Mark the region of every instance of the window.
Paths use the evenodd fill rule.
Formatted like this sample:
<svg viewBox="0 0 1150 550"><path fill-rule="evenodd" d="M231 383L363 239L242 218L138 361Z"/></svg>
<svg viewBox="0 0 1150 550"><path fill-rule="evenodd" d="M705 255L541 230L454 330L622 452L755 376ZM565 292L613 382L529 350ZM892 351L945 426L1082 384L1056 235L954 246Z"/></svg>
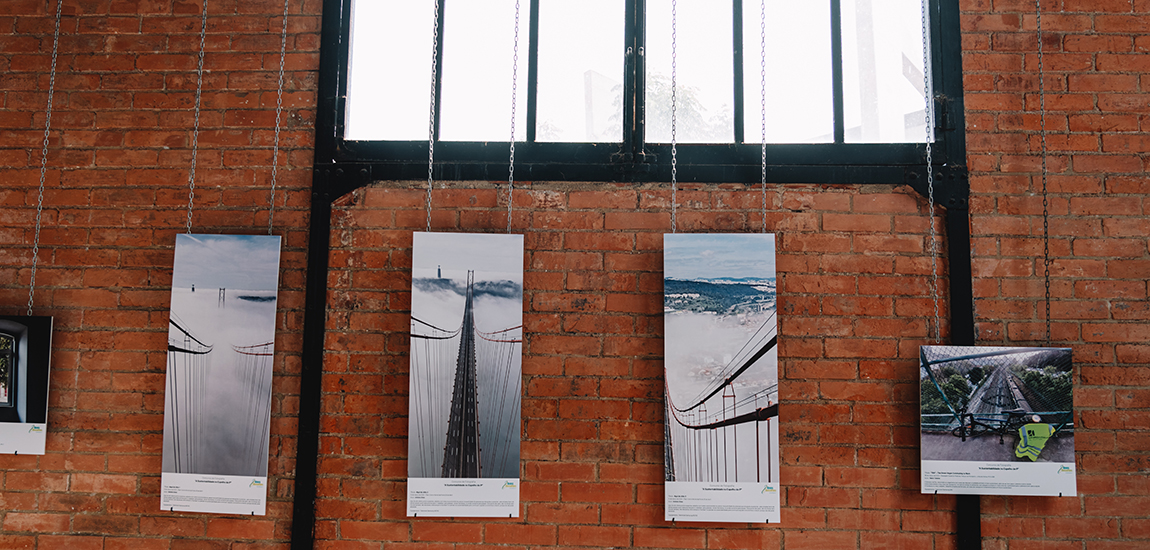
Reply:
<svg viewBox="0 0 1150 550"><path fill-rule="evenodd" d="M434 126L436 179L505 179L515 86L516 179L663 181L670 179L672 35L672 0L520 0L516 33L516 0L438 0L438 11L432 0L327 0L317 159L362 166L376 179L422 179L427 175L429 129ZM936 165L963 164L961 89L956 5L938 0L832 0L801 2L778 0L676 0L675 20L676 136L680 182L759 181L764 120L771 182L892 183L913 179L925 161L925 141L932 140ZM923 60L923 1L927 2L930 56ZM924 104L927 93L936 99L929 137ZM437 52L432 90L432 52Z"/></svg>

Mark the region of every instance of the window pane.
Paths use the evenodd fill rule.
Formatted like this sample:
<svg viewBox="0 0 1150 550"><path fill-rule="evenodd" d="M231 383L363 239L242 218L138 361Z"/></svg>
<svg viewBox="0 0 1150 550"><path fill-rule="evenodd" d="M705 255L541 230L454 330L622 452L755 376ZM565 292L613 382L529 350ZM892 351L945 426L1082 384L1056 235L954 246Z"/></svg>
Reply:
<svg viewBox="0 0 1150 550"><path fill-rule="evenodd" d="M622 85L623 81L625 0L582 0L576 3L565 0L540 0L537 120L536 141L583 142L618 142L622 140Z"/></svg>
<svg viewBox="0 0 1150 550"><path fill-rule="evenodd" d="M428 136L433 15L433 4L429 2L413 2L409 0L354 0L352 6L348 85L345 115L345 140L426 140Z"/></svg>
<svg viewBox="0 0 1150 550"><path fill-rule="evenodd" d="M923 69L922 9L921 0L842 0L844 87L844 111L847 143L866 143L926 142Z"/></svg>
<svg viewBox="0 0 1150 550"><path fill-rule="evenodd" d="M732 9L730 0L677 0L676 63L677 67L676 96L677 141L683 143L733 143L733 94ZM647 142L669 143L671 139L671 0L650 0L646 7L646 127Z"/></svg>
<svg viewBox="0 0 1150 550"><path fill-rule="evenodd" d="M445 6L442 99L440 139L452 141L506 141L510 138L511 122L512 71L514 50L515 0L470 0L462 2L447 2ZM522 1L520 10L516 106L516 140L526 139L527 68L529 35L529 2Z"/></svg>
<svg viewBox="0 0 1150 550"><path fill-rule="evenodd" d="M832 143L834 124L832 76L830 2L798 2L783 0L748 0L743 3L744 83L744 140L748 143L762 143L762 111L763 7L765 12L766 61L765 66L766 94L766 134L768 143Z"/></svg>

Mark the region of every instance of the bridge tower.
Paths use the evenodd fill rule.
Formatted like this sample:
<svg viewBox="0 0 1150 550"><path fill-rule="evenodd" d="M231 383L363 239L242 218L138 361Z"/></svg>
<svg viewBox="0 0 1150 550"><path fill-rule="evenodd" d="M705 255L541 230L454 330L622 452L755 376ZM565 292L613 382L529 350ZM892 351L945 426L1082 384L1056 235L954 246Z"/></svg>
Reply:
<svg viewBox="0 0 1150 550"><path fill-rule="evenodd" d="M473 304L474 270L467 273L466 297L448 427L442 467L442 478L479 478L481 473L478 411L475 331Z"/></svg>

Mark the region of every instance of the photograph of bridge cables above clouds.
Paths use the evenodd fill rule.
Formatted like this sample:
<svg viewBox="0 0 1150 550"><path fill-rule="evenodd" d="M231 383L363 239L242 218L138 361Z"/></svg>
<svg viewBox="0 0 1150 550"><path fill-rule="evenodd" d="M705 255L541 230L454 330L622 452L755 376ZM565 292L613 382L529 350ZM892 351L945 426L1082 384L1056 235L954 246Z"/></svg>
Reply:
<svg viewBox="0 0 1150 550"><path fill-rule="evenodd" d="M921 346L920 358L922 492L934 493L1052 496L1071 496L1076 494L1074 443L1073 368L1071 348L1020 348L977 346Z"/></svg>
<svg viewBox="0 0 1150 550"><path fill-rule="evenodd" d="M415 233L413 237L410 348L407 516L494 517L518 517L523 333L523 235L443 233Z"/></svg>
<svg viewBox="0 0 1150 550"><path fill-rule="evenodd" d="M161 506L162 510L264 515L266 507L271 396L279 271L280 236L178 234L176 238L168 337L163 441Z"/></svg>
<svg viewBox="0 0 1150 550"><path fill-rule="evenodd" d="M665 519L682 521L779 523L779 452L776 279L774 234L756 234L668 234L664 236L664 331L666 398L665 463Z"/></svg>

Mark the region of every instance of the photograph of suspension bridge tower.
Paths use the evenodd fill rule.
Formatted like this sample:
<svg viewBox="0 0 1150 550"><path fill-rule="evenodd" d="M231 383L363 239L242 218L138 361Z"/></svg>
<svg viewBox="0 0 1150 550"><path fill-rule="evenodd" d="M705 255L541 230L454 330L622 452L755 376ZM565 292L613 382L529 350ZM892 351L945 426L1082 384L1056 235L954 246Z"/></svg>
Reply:
<svg viewBox="0 0 1150 550"><path fill-rule="evenodd" d="M213 235L178 234L176 240L169 321L162 463L162 510L263 515L265 509L280 246L279 236Z"/></svg>
<svg viewBox="0 0 1150 550"><path fill-rule="evenodd" d="M522 236L448 233L416 233L413 238L412 294L409 365L408 515L491 517L518 515L518 490L520 455L523 269Z"/></svg>
<svg viewBox="0 0 1150 550"><path fill-rule="evenodd" d="M779 443L775 243L773 234L672 234L664 236L664 345L666 409L665 440L666 519L693 521L778 522Z"/></svg>

